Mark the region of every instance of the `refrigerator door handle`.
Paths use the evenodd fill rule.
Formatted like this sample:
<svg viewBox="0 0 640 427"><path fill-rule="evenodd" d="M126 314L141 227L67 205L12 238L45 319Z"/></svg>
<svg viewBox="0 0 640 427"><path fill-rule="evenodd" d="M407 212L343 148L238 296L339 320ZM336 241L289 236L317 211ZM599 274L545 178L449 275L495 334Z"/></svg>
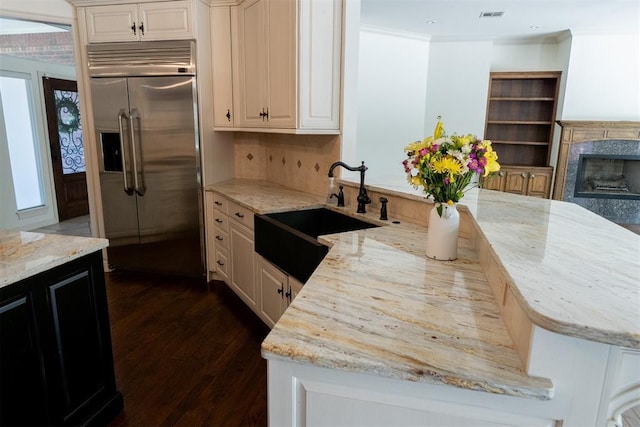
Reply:
<svg viewBox="0 0 640 427"><path fill-rule="evenodd" d="M129 117L131 141L134 184L135 191L139 196L144 196L146 189L144 179L144 171L142 155L142 136L140 131L141 127L141 118L136 109L132 109ZM136 138L135 123L136 119L138 122L138 133L137 131L138 138ZM137 153L136 146L136 140L137 140L140 151ZM138 160L140 165L140 169L138 172Z"/></svg>
<svg viewBox="0 0 640 427"><path fill-rule="evenodd" d="M124 192L129 195L132 195L134 190L129 185L127 175L128 177L128 171L126 163L126 157L124 147L124 134L123 119L128 119L127 115L124 109L118 113L118 120L120 145L121 159L123 182Z"/></svg>

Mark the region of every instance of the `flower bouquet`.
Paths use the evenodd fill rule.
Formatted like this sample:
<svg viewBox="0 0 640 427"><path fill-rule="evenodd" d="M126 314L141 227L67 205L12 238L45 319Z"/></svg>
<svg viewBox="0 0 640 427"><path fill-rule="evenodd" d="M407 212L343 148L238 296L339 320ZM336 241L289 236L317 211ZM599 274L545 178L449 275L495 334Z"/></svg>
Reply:
<svg viewBox="0 0 640 427"><path fill-rule="evenodd" d="M474 177L486 176L500 170L497 153L492 150L491 141L478 139L475 135L469 134L462 136L455 134L447 136L440 115L438 119L433 135L412 143L405 147L407 158L403 163L408 182L416 188L422 187L425 193L433 198L437 208L438 215L442 216L444 204L452 206L461 199L468 188L472 188L471 184ZM475 185L480 185L476 180Z"/></svg>

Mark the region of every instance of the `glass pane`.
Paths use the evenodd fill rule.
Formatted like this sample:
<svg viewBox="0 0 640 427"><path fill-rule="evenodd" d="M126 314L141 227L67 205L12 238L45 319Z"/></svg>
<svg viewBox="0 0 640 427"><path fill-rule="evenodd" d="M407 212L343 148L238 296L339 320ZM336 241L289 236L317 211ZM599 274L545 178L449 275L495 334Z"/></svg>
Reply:
<svg viewBox="0 0 640 427"><path fill-rule="evenodd" d="M0 98L2 102L3 117L6 131L12 175L17 207L18 211L44 205L36 146L34 123L32 112L29 86L30 80L18 77L0 76Z"/></svg>
<svg viewBox="0 0 640 427"><path fill-rule="evenodd" d="M78 96L78 92L68 91L54 90L54 94L57 118L63 173L66 174L85 172L85 162Z"/></svg>

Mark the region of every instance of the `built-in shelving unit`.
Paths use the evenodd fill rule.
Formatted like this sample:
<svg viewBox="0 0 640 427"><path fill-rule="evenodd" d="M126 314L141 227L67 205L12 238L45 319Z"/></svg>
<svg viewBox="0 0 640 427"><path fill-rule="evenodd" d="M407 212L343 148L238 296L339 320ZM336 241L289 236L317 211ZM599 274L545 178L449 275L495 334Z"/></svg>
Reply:
<svg viewBox="0 0 640 427"><path fill-rule="evenodd" d="M558 91L560 72L528 72L524 73L506 72L491 73L488 99L485 138L490 139L499 154L503 164L525 166L547 166L553 133Z"/></svg>
<svg viewBox="0 0 640 427"><path fill-rule="evenodd" d="M553 170L548 166L550 150L552 144L560 76L562 72L491 72L487 105L486 123L484 137L492 141L494 149L498 153L500 164L504 166L519 166L518 174L524 179L533 178L541 172L550 177ZM548 171L538 169L534 172L522 171L522 168L548 168ZM505 191L498 183L494 185L489 184L487 188ZM547 197L550 189L542 193ZM522 182L522 187L526 187L526 182Z"/></svg>

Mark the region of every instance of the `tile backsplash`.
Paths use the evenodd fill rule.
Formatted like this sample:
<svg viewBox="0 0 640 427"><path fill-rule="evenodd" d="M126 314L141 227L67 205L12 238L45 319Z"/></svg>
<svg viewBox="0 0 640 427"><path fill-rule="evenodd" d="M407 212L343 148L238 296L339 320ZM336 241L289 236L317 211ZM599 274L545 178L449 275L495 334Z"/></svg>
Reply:
<svg viewBox="0 0 640 427"><path fill-rule="evenodd" d="M328 186L328 171L331 164L340 159L340 153L341 135L297 135L252 133L244 132L235 134L234 139L234 156L235 178L242 178L263 179L295 189L315 194L322 195L326 194Z"/></svg>

